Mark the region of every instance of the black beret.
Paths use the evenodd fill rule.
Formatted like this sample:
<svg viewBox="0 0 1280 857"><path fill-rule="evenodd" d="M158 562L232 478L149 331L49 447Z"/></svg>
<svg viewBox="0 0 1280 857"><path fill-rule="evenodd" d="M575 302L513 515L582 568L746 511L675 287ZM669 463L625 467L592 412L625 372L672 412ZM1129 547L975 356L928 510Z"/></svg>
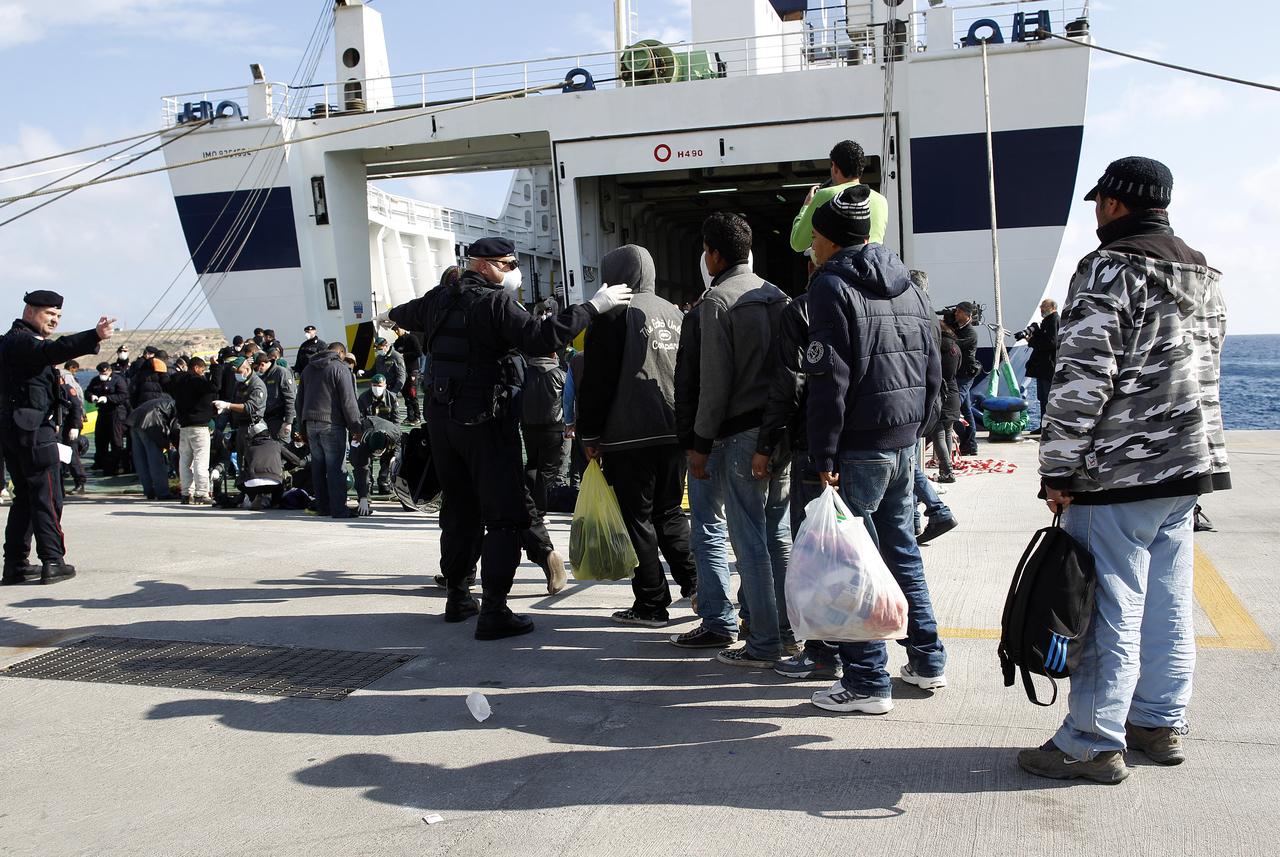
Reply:
<svg viewBox="0 0 1280 857"><path fill-rule="evenodd" d="M308 325L304 328L304 332L311 332L316 331L317 328L313 325Z"/></svg>
<svg viewBox="0 0 1280 857"><path fill-rule="evenodd" d="M36 290L24 295L24 302L28 305L43 308L50 307L62 309L64 300L63 296L55 292L48 290Z"/></svg>
<svg viewBox="0 0 1280 857"><path fill-rule="evenodd" d="M1093 201L1100 195L1116 199L1135 209L1167 208L1171 202L1173 178L1170 169L1161 162L1145 157L1132 156L1120 159L1109 164L1103 175L1085 197L1085 201Z"/></svg>
<svg viewBox="0 0 1280 857"><path fill-rule="evenodd" d="M477 241L470 245L467 255L471 258L498 258L515 254L515 245L510 239L497 237L487 237Z"/></svg>

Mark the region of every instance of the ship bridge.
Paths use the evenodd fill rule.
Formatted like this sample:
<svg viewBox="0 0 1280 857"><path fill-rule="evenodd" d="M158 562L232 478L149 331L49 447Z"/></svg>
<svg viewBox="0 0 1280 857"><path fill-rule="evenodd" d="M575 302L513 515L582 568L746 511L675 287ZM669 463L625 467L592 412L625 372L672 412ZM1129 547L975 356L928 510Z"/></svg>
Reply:
<svg viewBox="0 0 1280 857"><path fill-rule="evenodd" d="M788 0L693 0L691 41L674 45L620 37L617 50L392 76L378 11L352 0L335 9L335 63L340 79L296 89L258 79L247 87L165 97L165 119L179 136L193 119L221 117L165 148L170 163L200 162L170 173L186 236L216 315L223 327L254 326L265 316L285 330L305 320L354 342L358 328L408 292L381 290L371 274L370 182L390 178L524 168L548 179L530 186L529 226L545 238L522 298L580 301L598 289L600 257L623 243L643 243L656 257L660 288L673 301L692 299L701 289L699 223L714 210L743 212L754 226L756 271L793 292L804 287L805 259L790 247L790 227L810 188L828 177L828 151L840 139L858 140L869 156L864 181L889 198L891 223L885 243L929 273L939 304L974 297L973 285L991 282L980 42L990 49L999 213L1011 318L1030 317L1047 284L1066 222L1078 162L1087 83L1088 51L1073 43L1039 38L1041 29L1087 38L1086 8L1061 1L955 4L933 0L894 5L868 0L815 10ZM252 230L238 235L225 213L254 203L263 209ZM238 246L237 253L210 258L208 246ZM433 283L420 275L411 292L420 293Z"/></svg>

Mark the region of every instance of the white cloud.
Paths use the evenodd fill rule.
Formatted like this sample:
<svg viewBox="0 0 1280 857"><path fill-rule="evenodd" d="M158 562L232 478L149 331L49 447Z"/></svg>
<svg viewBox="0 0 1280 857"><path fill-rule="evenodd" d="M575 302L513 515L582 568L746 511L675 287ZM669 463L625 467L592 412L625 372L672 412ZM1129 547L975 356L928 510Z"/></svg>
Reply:
<svg viewBox="0 0 1280 857"><path fill-rule="evenodd" d="M86 29L117 31L124 34L193 42L209 43L209 33L217 33L220 40L243 43L249 41L266 43L274 28L264 20L237 11L234 7L243 4L227 0L58 0L52 3L45 0L0 0L0 49L37 42L64 31Z"/></svg>

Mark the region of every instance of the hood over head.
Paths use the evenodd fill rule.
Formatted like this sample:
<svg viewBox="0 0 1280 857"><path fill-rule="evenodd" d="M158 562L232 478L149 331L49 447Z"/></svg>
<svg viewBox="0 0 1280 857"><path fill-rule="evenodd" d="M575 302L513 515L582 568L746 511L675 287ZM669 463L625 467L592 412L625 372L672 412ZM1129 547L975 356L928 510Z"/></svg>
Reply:
<svg viewBox="0 0 1280 857"><path fill-rule="evenodd" d="M909 270L897 254L879 244L870 243L854 247L849 247L832 256L822 268L820 273L836 275L851 285L856 285L874 294L889 298L898 297L913 285Z"/></svg>
<svg viewBox="0 0 1280 857"><path fill-rule="evenodd" d="M654 293L656 280L655 266L651 254L644 247L629 244L618 248L605 255L601 263L601 272L602 282L612 285L621 284L628 284L635 293Z"/></svg>

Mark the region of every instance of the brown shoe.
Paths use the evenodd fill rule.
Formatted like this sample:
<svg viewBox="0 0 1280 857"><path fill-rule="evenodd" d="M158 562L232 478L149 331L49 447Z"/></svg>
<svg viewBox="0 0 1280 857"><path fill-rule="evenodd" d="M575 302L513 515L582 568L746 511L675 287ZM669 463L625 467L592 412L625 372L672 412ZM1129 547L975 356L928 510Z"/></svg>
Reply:
<svg viewBox="0 0 1280 857"><path fill-rule="evenodd" d="M1143 752L1151 760L1161 765L1176 766L1185 761L1185 754L1181 736L1185 733L1185 728L1162 727L1148 728L1126 723L1126 739L1129 748Z"/></svg>
<svg viewBox="0 0 1280 857"><path fill-rule="evenodd" d="M547 590L549 595L555 595L564 589L567 584L567 574L563 558L558 552L553 550L546 559L544 567L544 573L547 578Z"/></svg>
<svg viewBox="0 0 1280 857"><path fill-rule="evenodd" d="M1039 748L1022 750L1018 753L1017 764L1025 771L1037 776L1059 780L1084 779L1103 784L1117 784L1129 776L1130 771L1125 762L1121 751L1108 751L1100 753L1091 760L1076 760L1058 748L1051 740Z"/></svg>

